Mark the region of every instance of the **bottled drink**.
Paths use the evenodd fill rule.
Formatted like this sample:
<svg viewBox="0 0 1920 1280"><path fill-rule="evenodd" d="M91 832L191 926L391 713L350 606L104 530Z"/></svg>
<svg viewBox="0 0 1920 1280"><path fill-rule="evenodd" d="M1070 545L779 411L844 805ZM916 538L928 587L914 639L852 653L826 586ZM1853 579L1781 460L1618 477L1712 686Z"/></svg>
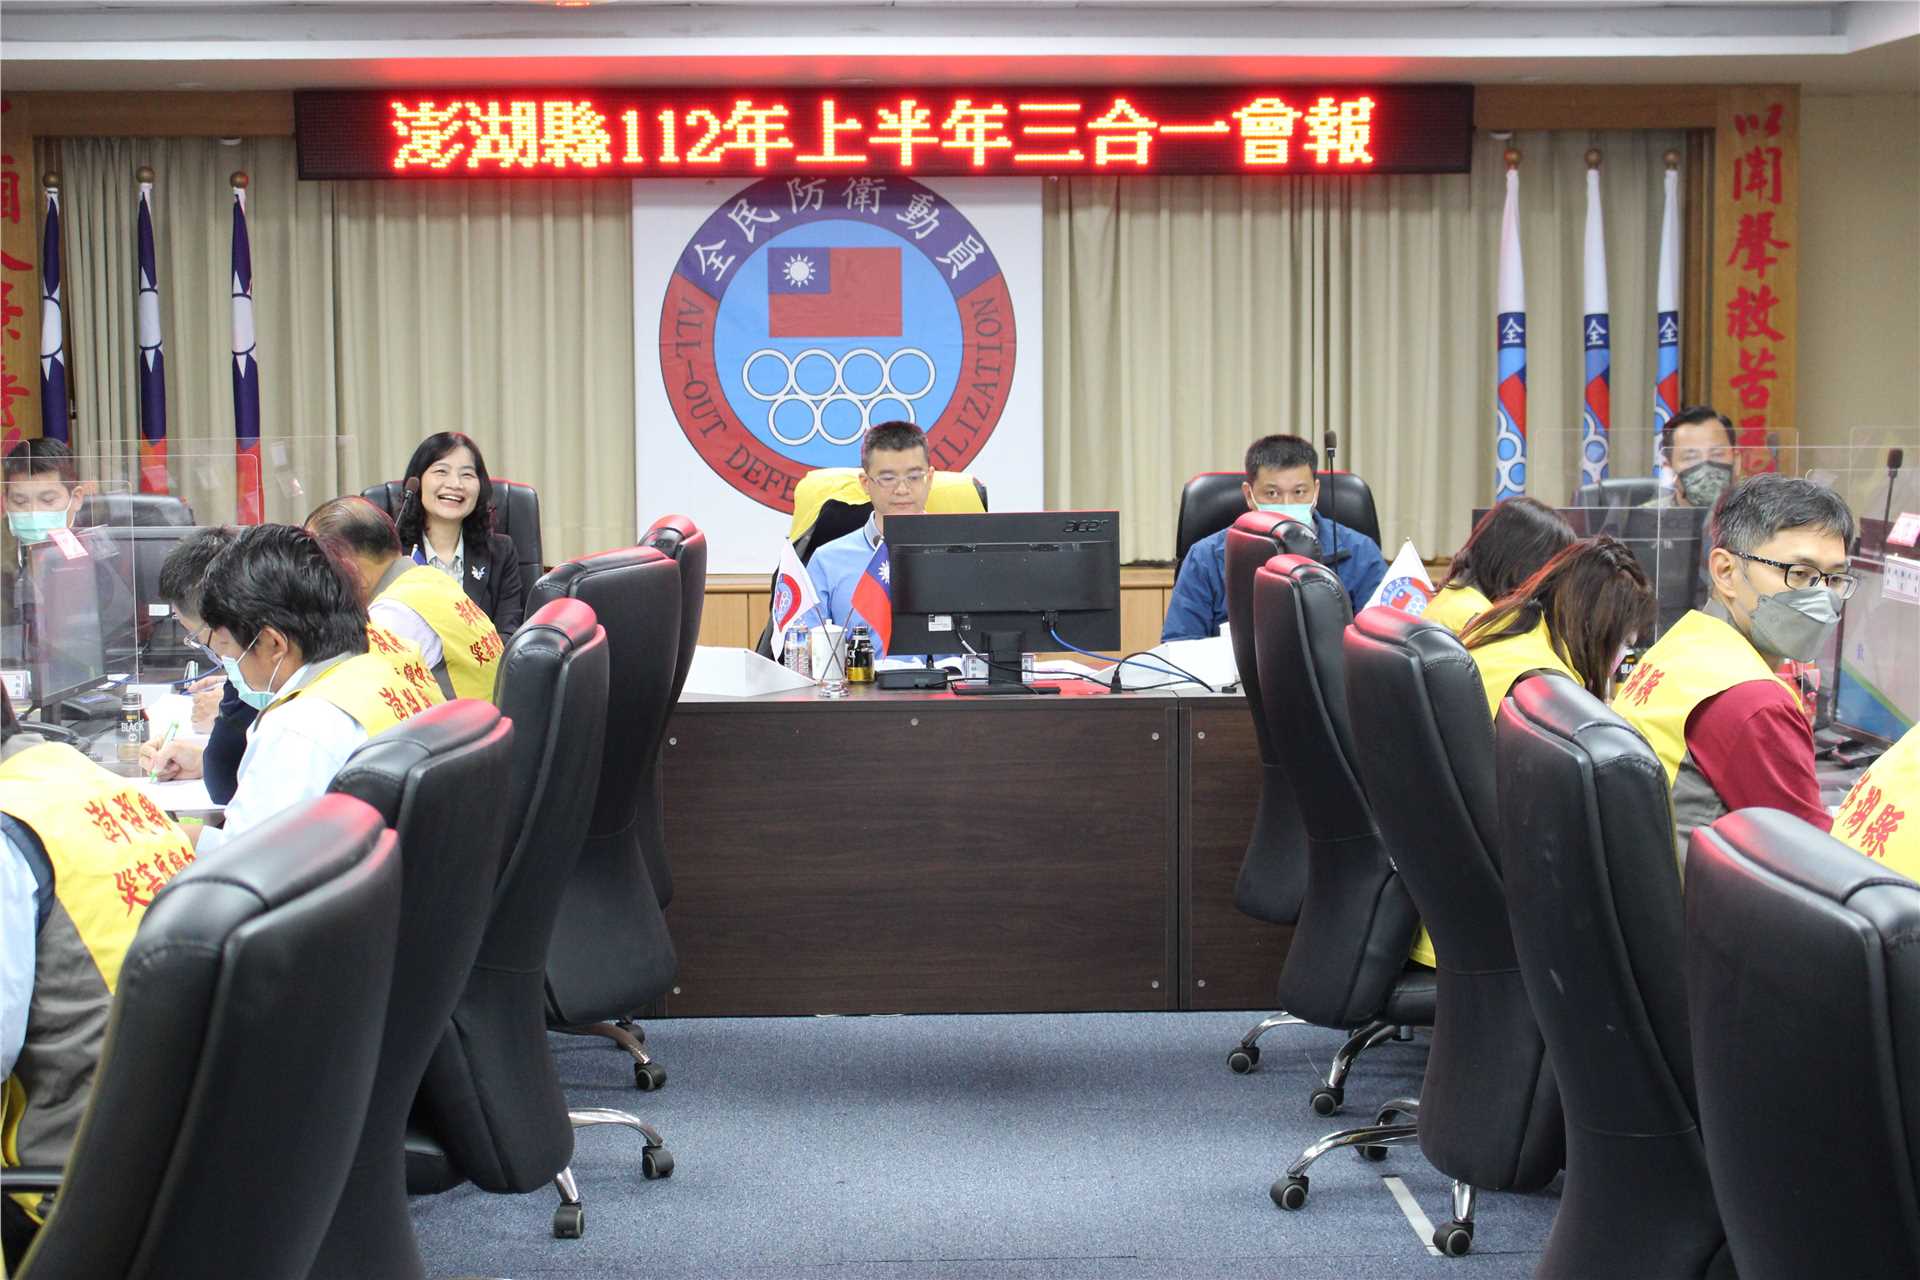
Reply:
<svg viewBox="0 0 1920 1280"><path fill-rule="evenodd" d="M810 628L801 624L793 624L786 629L782 663L798 675L812 679Z"/></svg>
<svg viewBox="0 0 1920 1280"><path fill-rule="evenodd" d="M847 661L847 678L852 683L873 683L875 655L870 628L860 626L853 629Z"/></svg>
<svg viewBox="0 0 1920 1280"><path fill-rule="evenodd" d="M141 746L147 742L149 735L149 723L141 693L129 685L123 692L116 730L116 757L123 763L137 763Z"/></svg>

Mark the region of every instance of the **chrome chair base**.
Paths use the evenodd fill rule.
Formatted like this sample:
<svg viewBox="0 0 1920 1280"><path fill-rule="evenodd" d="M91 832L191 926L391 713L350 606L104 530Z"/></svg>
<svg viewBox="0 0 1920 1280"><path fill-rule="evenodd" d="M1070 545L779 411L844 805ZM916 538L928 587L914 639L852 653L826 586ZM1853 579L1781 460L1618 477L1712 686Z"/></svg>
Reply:
<svg viewBox="0 0 1920 1280"><path fill-rule="evenodd" d="M1335 1054L1324 1085L1315 1089L1310 1100L1316 1114L1328 1117L1341 1111L1344 1100L1344 1082L1360 1054L1390 1040L1411 1040L1411 1029L1388 1022L1374 1021L1356 1030Z"/></svg>
<svg viewBox="0 0 1920 1280"><path fill-rule="evenodd" d="M1286 1025L1303 1025L1303 1020L1290 1014L1280 1012L1266 1018L1244 1035L1237 1046L1230 1053L1228 1059L1229 1069L1238 1074L1245 1074L1254 1070L1259 1061L1260 1053L1257 1042L1271 1028Z"/></svg>
<svg viewBox="0 0 1920 1280"><path fill-rule="evenodd" d="M1382 1105L1373 1124L1328 1134L1308 1147L1271 1186L1270 1194L1276 1205L1287 1210L1298 1210L1306 1204L1310 1180L1305 1171L1321 1157L1336 1149L1351 1147L1364 1159L1378 1161L1387 1158L1387 1147L1417 1141L1417 1116L1419 1104L1416 1098L1393 1099ZM1403 1118L1409 1123L1388 1123L1396 1116Z"/></svg>
<svg viewBox="0 0 1920 1280"><path fill-rule="evenodd" d="M674 1167L674 1160L658 1130L629 1113L606 1108L588 1108L568 1111L569 1121L574 1129L611 1124L629 1128L643 1135L642 1172L647 1181L671 1177ZM554 1185L561 1200L554 1213L553 1232L556 1238L578 1238L584 1233L585 1211L570 1165L555 1176Z"/></svg>
<svg viewBox="0 0 1920 1280"><path fill-rule="evenodd" d="M557 1026L550 1028L563 1034L599 1036L610 1040L628 1053L634 1060L635 1087L642 1091L652 1091L664 1086L668 1073L645 1051L645 1030L626 1017L610 1021L566 1026Z"/></svg>

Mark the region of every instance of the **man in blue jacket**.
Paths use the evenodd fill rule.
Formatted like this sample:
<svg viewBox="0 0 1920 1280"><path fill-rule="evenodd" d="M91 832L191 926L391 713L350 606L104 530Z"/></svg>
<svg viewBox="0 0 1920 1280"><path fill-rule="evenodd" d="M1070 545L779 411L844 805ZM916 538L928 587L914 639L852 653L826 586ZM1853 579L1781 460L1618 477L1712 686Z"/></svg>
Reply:
<svg viewBox="0 0 1920 1280"><path fill-rule="evenodd" d="M1336 573L1356 612L1363 607L1384 577L1386 564L1378 546L1369 538L1317 512L1317 452L1307 440L1292 435L1269 435L1254 442L1246 453L1243 492L1248 508L1291 517L1313 526L1322 550L1320 560ZM1183 562L1170 597L1161 640L1165 641L1215 636L1227 618L1224 560L1227 531L1223 529L1193 544Z"/></svg>

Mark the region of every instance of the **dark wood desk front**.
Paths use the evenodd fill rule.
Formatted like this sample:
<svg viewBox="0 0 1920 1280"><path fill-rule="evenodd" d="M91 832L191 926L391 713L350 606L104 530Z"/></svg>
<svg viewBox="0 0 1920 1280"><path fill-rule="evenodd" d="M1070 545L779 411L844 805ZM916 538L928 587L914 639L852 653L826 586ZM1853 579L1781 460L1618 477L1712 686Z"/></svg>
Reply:
<svg viewBox="0 0 1920 1280"><path fill-rule="evenodd" d="M740 699L686 697L676 711L663 757L666 833L676 890L667 915L680 959L680 975L663 1011L672 1015L1121 1010L1257 1007L1270 1003L1287 932L1245 918L1232 908L1232 888L1251 825L1258 775L1250 723L1241 699L1105 694L1088 684L1086 694L981 698L861 690L835 703L803 693Z"/></svg>

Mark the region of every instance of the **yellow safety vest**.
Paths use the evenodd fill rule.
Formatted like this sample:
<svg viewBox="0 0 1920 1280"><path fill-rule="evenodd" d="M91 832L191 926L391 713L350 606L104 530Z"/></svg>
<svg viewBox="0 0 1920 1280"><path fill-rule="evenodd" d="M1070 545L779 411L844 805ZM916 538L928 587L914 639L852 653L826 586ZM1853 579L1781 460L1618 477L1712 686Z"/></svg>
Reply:
<svg viewBox="0 0 1920 1280"><path fill-rule="evenodd" d="M30 829L43 847L52 871L54 903L36 938L35 978L24 1047L6 1084L0 1124L0 1157L6 1165L64 1165L88 1100L118 976L136 930L156 892L195 859L192 844L171 818L127 779L111 774L68 745L48 743L23 750L0 764L0 810ZM39 1194L17 1194L16 1201L37 1219Z"/></svg>
<svg viewBox="0 0 1920 1280"><path fill-rule="evenodd" d="M1696 609L1685 614L1648 650L1625 685L1617 691L1612 705L1648 742L1664 766L1670 787L1674 784L1686 755L1685 728L1690 715L1701 703L1739 684L1762 680L1775 680L1800 703L1799 692L1770 668L1752 644L1730 623Z"/></svg>
<svg viewBox="0 0 1920 1280"><path fill-rule="evenodd" d="M349 657L324 670L312 680L260 713L262 718L302 697L311 696L332 704L355 720L371 738L445 700L415 647L384 631L369 627L370 652Z"/></svg>
<svg viewBox="0 0 1920 1280"><path fill-rule="evenodd" d="M1443 588L1428 604L1421 616L1425 619L1441 623L1458 636L1473 618L1491 607L1488 599L1476 588L1464 585Z"/></svg>
<svg viewBox="0 0 1920 1280"><path fill-rule="evenodd" d="M1833 825L1833 835L1858 851L1883 862L1888 869L1920 881L1920 726L1911 728L1856 781L1840 808Z"/></svg>
<svg viewBox="0 0 1920 1280"><path fill-rule="evenodd" d="M417 612L440 638L447 673L457 697L491 701L493 697L499 661L505 646L490 618L451 577L434 568L417 565L400 574L377 598L397 602Z"/></svg>
<svg viewBox="0 0 1920 1280"><path fill-rule="evenodd" d="M1468 650L1476 663L1488 703L1490 718L1497 718L1500 705L1517 680L1529 672L1543 669L1566 675L1578 683L1584 683L1555 646L1543 618L1530 632L1482 644Z"/></svg>

